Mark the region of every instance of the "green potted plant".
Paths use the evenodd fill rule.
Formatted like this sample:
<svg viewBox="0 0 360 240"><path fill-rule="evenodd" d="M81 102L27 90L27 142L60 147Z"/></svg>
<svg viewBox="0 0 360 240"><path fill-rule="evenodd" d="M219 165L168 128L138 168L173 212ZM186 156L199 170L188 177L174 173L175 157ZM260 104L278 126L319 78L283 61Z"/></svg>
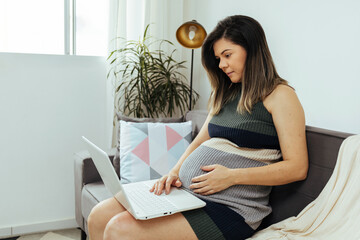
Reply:
<svg viewBox="0 0 360 240"><path fill-rule="evenodd" d="M178 62L173 57L176 50L171 42L167 40L153 40L147 33L150 25L147 25L142 38L138 41L130 40L125 42L124 47L115 50L111 52L108 58L111 66L107 77L114 74L116 83L115 96L116 110L122 114L129 116L140 117L171 117L177 113L184 114L188 104L190 92L190 88L186 78L180 71L185 68L185 61ZM193 91L192 100L193 106L199 98L198 92ZM162 49L164 44L173 49L169 54ZM156 50L149 50L154 48L156 43Z"/></svg>

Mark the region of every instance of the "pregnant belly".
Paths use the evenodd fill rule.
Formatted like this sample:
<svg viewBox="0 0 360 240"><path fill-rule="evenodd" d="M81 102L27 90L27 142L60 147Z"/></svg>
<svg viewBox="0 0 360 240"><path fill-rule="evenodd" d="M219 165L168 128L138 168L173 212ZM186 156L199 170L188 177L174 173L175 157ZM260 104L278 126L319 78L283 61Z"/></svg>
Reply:
<svg viewBox="0 0 360 240"><path fill-rule="evenodd" d="M185 188L189 189L189 187L192 183L192 178L207 173L200 168L203 166L218 164L224 166L228 168L239 168L258 167L266 165L266 164L260 161L253 160L238 154L233 151L227 151L228 148L223 148L226 150L220 150L217 148L210 147L210 144L202 144L191 153L188 157L183 163L180 169L179 176L180 180Z"/></svg>

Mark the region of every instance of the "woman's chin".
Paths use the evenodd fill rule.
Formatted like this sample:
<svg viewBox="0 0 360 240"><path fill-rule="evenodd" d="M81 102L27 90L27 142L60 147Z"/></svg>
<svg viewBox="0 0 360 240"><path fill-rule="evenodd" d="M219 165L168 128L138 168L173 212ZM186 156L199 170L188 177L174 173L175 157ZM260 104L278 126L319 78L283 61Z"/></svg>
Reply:
<svg viewBox="0 0 360 240"><path fill-rule="evenodd" d="M243 81L240 79L231 79L229 80L233 83L240 83Z"/></svg>

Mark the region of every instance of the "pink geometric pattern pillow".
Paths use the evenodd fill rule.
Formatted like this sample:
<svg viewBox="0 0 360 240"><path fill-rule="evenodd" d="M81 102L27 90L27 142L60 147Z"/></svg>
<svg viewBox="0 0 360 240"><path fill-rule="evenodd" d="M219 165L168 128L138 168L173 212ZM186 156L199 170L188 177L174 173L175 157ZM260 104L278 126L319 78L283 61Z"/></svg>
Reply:
<svg viewBox="0 0 360 240"><path fill-rule="evenodd" d="M191 121L179 123L145 123L127 122L120 120L120 174L122 183L128 183L160 178L163 175L168 173L171 168L175 165L190 143L191 142L192 126L192 122Z"/></svg>

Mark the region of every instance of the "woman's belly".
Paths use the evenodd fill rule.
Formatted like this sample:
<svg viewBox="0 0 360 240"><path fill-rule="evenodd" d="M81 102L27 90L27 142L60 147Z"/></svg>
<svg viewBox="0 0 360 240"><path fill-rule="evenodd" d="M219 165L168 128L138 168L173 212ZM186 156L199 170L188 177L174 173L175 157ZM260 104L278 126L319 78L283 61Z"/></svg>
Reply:
<svg viewBox="0 0 360 240"><path fill-rule="evenodd" d="M281 156L278 150L268 150L264 149L256 150L252 149L240 148L235 144L223 138L212 138L202 144L191 153L181 166L179 174L180 181L182 182L184 188L189 189L189 187L192 183L192 178L208 173L200 169L203 166L218 164L230 168L243 168L258 167L267 165L271 162L277 161Z"/></svg>

